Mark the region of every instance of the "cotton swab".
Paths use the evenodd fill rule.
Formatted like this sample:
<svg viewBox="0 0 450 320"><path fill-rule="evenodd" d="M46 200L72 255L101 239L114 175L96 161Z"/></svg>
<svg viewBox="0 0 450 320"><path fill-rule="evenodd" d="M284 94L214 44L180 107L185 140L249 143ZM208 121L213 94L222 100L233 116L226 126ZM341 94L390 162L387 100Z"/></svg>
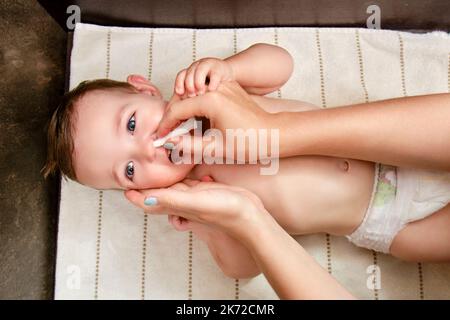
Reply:
<svg viewBox="0 0 450 320"><path fill-rule="evenodd" d="M189 133L192 129L196 129L197 127L197 122L195 118L191 118L182 123L176 128L170 132L165 136L154 141L153 144L154 148L163 146L166 141L173 138Z"/></svg>

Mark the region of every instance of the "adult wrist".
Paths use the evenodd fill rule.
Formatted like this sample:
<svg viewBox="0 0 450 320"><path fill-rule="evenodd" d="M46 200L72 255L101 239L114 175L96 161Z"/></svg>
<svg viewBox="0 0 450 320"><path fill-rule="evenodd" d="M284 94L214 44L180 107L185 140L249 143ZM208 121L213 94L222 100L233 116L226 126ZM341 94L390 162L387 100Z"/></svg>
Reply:
<svg viewBox="0 0 450 320"><path fill-rule="evenodd" d="M279 154L280 158L293 156L297 156L311 154L311 147L313 144L313 116L312 111L307 111L303 112L283 112L272 114L271 124L273 128L277 128L279 131Z"/></svg>
<svg viewBox="0 0 450 320"><path fill-rule="evenodd" d="M271 126L279 131L279 139L278 143L279 153L279 157L281 158L289 156L292 156L291 152L292 144L296 141L292 141L293 136L297 130L293 130L292 125L291 117L294 115L290 112L281 112L277 113L271 114Z"/></svg>
<svg viewBox="0 0 450 320"><path fill-rule="evenodd" d="M265 209L261 209L256 207L250 211L246 211L244 216L240 223L241 232L239 237L243 244L251 251L257 250L257 249L261 244L261 239L267 239L267 237L279 232L280 229L284 231L279 225L269 212L268 213Z"/></svg>

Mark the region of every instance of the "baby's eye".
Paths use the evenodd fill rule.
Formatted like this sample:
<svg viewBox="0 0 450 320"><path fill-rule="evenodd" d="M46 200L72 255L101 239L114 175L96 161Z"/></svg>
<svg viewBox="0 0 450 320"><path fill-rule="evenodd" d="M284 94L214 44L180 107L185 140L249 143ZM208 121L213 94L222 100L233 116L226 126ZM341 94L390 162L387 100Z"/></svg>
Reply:
<svg viewBox="0 0 450 320"><path fill-rule="evenodd" d="M127 125L127 129L132 132L134 132L136 124L135 115L134 113L131 118L129 120Z"/></svg>
<svg viewBox="0 0 450 320"><path fill-rule="evenodd" d="M126 171L125 173L126 175L129 180L133 181L134 171L134 166L133 162L129 162L126 167Z"/></svg>

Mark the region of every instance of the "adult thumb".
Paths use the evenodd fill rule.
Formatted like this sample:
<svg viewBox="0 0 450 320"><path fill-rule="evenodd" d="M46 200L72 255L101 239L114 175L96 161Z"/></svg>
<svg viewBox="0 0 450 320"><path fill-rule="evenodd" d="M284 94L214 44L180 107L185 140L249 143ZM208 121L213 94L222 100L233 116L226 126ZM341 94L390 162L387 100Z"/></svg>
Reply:
<svg viewBox="0 0 450 320"><path fill-rule="evenodd" d="M205 199L198 199L199 195L193 193L180 190L176 190L172 188L166 189L152 189L154 190L144 192L136 190L129 190L125 191L125 195L128 200L145 211L149 213L165 214L165 211L177 212L178 215L186 218L199 221L198 214L204 212L208 212L209 206L205 203Z"/></svg>

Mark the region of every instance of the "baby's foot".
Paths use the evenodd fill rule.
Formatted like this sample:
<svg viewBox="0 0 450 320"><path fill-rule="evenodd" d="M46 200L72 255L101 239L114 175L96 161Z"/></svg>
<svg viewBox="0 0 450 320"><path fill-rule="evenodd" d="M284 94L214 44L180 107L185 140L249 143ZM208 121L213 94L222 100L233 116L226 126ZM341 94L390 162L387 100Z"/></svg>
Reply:
<svg viewBox="0 0 450 320"><path fill-rule="evenodd" d="M186 219L182 217L172 215L168 215L168 220L177 231L191 231L195 233L196 237L203 241L207 241L210 235L213 230L212 228L206 225Z"/></svg>
<svg viewBox="0 0 450 320"><path fill-rule="evenodd" d="M191 230L192 226L192 221L186 219L182 217L173 215L168 215L168 219L170 224L178 231L186 231Z"/></svg>

